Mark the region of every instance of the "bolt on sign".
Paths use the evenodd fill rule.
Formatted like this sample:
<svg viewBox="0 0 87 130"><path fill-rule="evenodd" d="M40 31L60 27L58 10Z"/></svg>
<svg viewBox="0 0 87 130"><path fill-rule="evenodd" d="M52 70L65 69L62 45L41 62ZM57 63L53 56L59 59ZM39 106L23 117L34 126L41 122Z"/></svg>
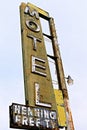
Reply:
<svg viewBox="0 0 87 130"><path fill-rule="evenodd" d="M21 28L22 48L23 61L24 79L25 95L25 99L26 105L17 104L13 103L10 107L10 127L13 128L28 129L32 128L37 129L35 128L48 129L52 129L57 128L57 130L59 126L58 121L61 117L59 119L58 114L60 112L57 112L57 105L56 103L54 91L51 78L49 66L48 62L46 49L41 26L40 17L42 17L45 19L49 20L50 18L48 12L45 11L29 3L28 4L22 3L20 6L20 14ZM63 122L62 125L63 127Z"/></svg>

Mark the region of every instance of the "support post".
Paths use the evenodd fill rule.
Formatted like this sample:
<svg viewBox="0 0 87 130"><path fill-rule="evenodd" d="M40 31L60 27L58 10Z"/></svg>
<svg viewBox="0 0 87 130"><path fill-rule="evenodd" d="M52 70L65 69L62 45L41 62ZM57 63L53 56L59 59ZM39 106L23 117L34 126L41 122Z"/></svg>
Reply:
<svg viewBox="0 0 87 130"><path fill-rule="evenodd" d="M51 17L49 21L51 35L52 37L52 43L54 54L56 66L57 76L58 81L59 85L59 89L62 91L63 95L65 108L67 121L67 126L66 130L74 130L74 126L72 116L71 110L69 104L69 98L67 89L65 81L64 71L63 68L62 61L59 48L57 38L55 26L53 17L52 19Z"/></svg>

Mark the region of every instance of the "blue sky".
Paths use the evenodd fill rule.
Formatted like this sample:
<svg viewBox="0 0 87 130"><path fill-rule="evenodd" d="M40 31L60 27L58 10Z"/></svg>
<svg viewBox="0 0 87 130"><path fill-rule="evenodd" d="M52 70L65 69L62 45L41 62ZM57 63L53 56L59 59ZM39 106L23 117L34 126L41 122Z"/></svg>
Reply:
<svg viewBox="0 0 87 130"><path fill-rule="evenodd" d="M64 71L66 76L71 75L74 80L74 82L73 86L69 86L69 88L67 84L69 94L70 104L70 105L72 112L75 128L75 130L79 130L86 129L87 114L86 110L87 104L86 98L87 100L87 92L86 94L87 89L86 85L87 77L86 69L87 65L87 57L86 59L87 53L87 19L86 15L87 9L87 1L85 0L76 0L78 1L72 0L56 0L52 1L48 0L47 1L37 0L31 0L29 1L25 0L23 1L19 0L15 1L9 0L7 1L2 1L0 5L0 62L0 95L0 129L5 130L10 130L9 125L9 105L11 105L13 101L14 102L24 104L24 92L23 73L22 60L21 41L20 24L20 20L19 5L23 2L27 3L28 2L32 3L37 6L45 10L54 18L55 22L56 30L57 32L61 55L63 62Z"/></svg>

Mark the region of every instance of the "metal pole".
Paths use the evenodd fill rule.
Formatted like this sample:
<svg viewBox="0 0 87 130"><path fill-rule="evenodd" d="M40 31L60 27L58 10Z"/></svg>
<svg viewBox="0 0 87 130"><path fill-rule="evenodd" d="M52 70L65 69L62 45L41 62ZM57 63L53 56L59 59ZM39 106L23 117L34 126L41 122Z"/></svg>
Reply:
<svg viewBox="0 0 87 130"><path fill-rule="evenodd" d="M63 95L65 108L67 121L67 126L66 130L74 130L74 126L73 122L72 115L69 104L69 98L67 89L65 81L64 71L63 68L62 61L59 48L57 38L55 26L53 17L52 19L51 17L49 21L51 35L52 37L52 43L54 54L55 61L56 65L57 77L59 85L59 89L62 91Z"/></svg>

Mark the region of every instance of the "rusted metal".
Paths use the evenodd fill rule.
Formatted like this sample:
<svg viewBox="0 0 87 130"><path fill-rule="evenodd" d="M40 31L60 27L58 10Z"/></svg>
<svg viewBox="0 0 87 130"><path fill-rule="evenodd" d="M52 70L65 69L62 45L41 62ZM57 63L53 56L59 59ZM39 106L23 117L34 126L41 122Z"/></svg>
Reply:
<svg viewBox="0 0 87 130"><path fill-rule="evenodd" d="M64 101L65 108L66 112L67 124L66 130L74 130L74 126L72 116L71 110L69 104L69 98L67 89L65 81L64 71L63 68L62 61L59 48L57 38L55 26L53 17L52 19L51 17L49 21L50 27L50 29L52 38L52 42L54 54L54 57L56 57L55 61L56 65L57 76L59 84L59 89L62 90Z"/></svg>
<svg viewBox="0 0 87 130"><path fill-rule="evenodd" d="M74 130L74 126L73 121L71 110L69 103L69 101L66 97L64 100L66 112L67 120L67 124L70 124L68 125L66 130Z"/></svg>

